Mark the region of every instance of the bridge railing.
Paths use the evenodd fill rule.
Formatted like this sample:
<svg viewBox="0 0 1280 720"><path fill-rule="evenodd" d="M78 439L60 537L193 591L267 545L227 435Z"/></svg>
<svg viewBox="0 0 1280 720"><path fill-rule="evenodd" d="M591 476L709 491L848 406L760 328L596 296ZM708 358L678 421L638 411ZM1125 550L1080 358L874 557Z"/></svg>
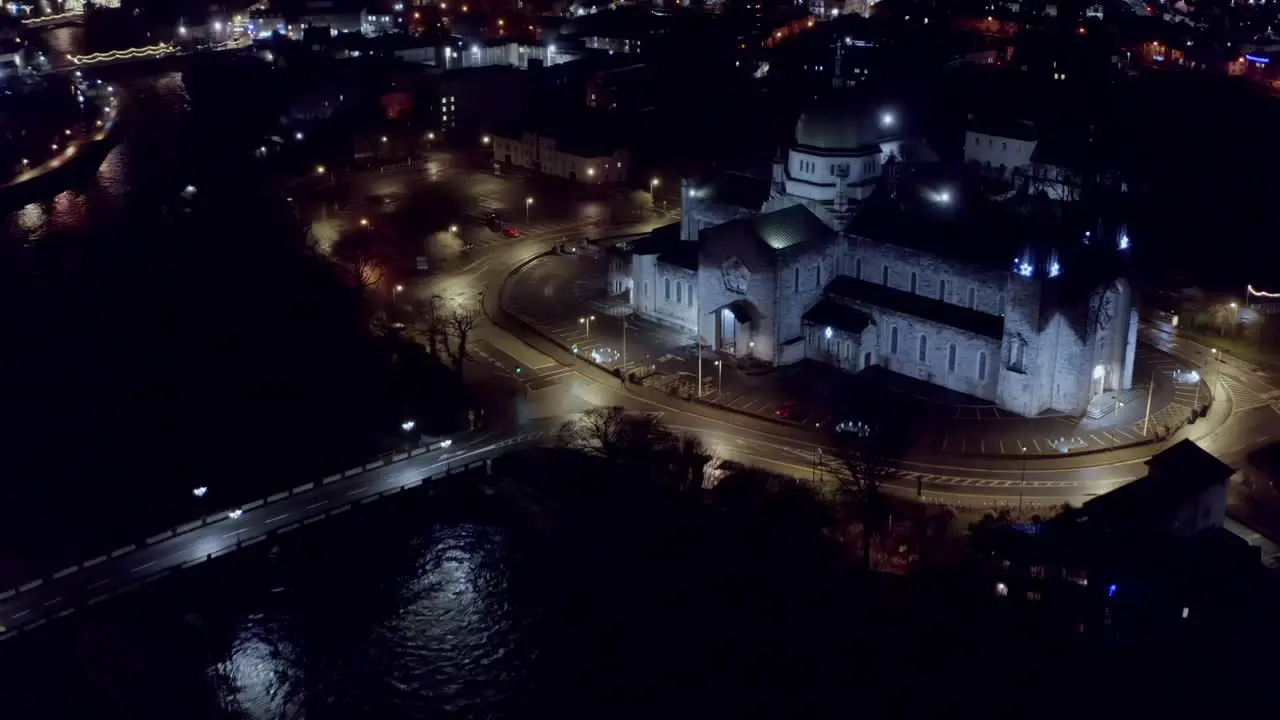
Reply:
<svg viewBox="0 0 1280 720"><path fill-rule="evenodd" d="M331 474L318 481L303 484L296 487L226 509L167 529L118 548L114 550L66 567L51 574L22 584L0 592L0 601L7 600L22 592L37 588L49 580L59 579L87 567L91 567L107 560L131 553L139 549L206 526L230 520L236 510L248 510L271 504L345 478L350 478L430 452L449 447L453 440L446 439L432 442L425 446L412 449L385 453L343 472Z"/></svg>
<svg viewBox="0 0 1280 720"><path fill-rule="evenodd" d="M486 460L478 460L441 471L427 477L408 481L331 510L320 511L300 521L274 529L263 527L260 533L245 539L241 536L230 538L222 546L176 566L165 567L131 581L118 588L103 591L88 597L90 593L86 591L81 596L68 598L58 611L40 611L36 619L20 627L0 633L0 642L36 629L52 621L70 616L83 607L90 607L164 578L181 570L190 568L264 541L270 536L279 536L330 517L346 513L357 505L365 505L442 478L486 469ZM133 551L138 546L130 546L55 573L52 578L64 577L78 570ZM44 582L40 580L0 594L0 600L7 599L19 592L37 587ZM511 446L498 451L498 456L509 452L517 443L512 442ZM330 483L346 474L337 474L324 480ZM296 489L314 487L314 483ZM197 521L191 528L198 527L202 524ZM156 535L155 542L165 538ZM254 507L265 502L260 500Z"/></svg>

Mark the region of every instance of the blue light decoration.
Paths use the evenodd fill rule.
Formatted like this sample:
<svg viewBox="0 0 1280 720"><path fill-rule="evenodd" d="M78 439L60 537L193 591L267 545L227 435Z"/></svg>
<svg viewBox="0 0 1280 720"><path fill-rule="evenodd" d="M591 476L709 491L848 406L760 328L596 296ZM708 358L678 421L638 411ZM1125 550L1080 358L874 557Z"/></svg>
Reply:
<svg viewBox="0 0 1280 720"><path fill-rule="evenodd" d="M1108 589L1108 597L1114 597L1117 591L1117 584L1111 584Z"/></svg>
<svg viewBox="0 0 1280 720"><path fill-rule="evenodd" d="M1120 250L1125 250L1129 249L1130 245L1130 240L1127 233L1122 232L1120 236L1119 242L1118 246Z"/></svg>
<svg viewBox="0 0 1280 720"><path fill-rule="evenodd" d="M1061 267L1059 263L1054 259L1049 265L1048 270L1048 275L1050 278L1057 277L1061 272Z"/></svg>
<svg viewBox="0 0 1280 720"><path fill-rule="evenodd" d="M1271 58L1257 56L1249 54L1245 56L1248 61L1260 64L1265 65L1269 64Z"/></svg>
<svg viewBox="0 0 1280 720"><path fill-rule="evenodd" d="M1014 272L1024 277L1031 277L1033 274L1034 268L1027 259L1015 258L1014 261Z"/></svg>

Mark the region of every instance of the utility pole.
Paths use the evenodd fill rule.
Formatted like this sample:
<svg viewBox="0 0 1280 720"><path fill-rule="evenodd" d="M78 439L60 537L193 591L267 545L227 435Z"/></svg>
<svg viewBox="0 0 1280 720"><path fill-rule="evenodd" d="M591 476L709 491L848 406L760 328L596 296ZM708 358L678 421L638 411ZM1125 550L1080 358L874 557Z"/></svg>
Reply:
<svg viewBox="0 0 1280 720"><path fill-rule="evenodd" d="M696 340L697 364L697 397L701 399L702 393L702 348L700 300L700 293L698 293L696 308L695 330Z"/></svg>
<svg viewBox="0 0 1280 720"><path fill-rule="evenodd" d="M1146 436L1150 415L1154 383L1155 372L1153 371L1151 375L1151 380L1148 392L1148 397L1144 422L1143 435Z"/></svg>

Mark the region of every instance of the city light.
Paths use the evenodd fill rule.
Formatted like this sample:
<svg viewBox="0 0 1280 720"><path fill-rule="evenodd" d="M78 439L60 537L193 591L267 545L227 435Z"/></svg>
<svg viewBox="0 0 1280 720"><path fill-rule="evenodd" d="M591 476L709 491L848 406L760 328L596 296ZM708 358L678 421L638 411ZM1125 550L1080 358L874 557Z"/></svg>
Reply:
<svg viewBox="0 0 1280 720"><path fill-rule="evenodd" d="M369 220L366 218L362 218L359 220L359 224L363 227L368 227L369 225Z"/></svg>
<svg viewBox="0 0 1280 720"><path fill-rule="evenodd" d="M457 234L459 230L458 226L455 224L449 226L449 232L453 234Z"/></svg>
<svg viewBox="0 0 1280 720"><path fill-rule="evenodd" d="M589 168L588 167L587 172L588 177L593 177L595 174L595 169L593 168Z"/></svg>
<svg viewBox="0 0 1280 720"><path fill-rule="evenodd" d="M482 145L489 145L491 141L491 140L490 136L486 135L481 138Z"/></svg>
<svg viewBox="0 0 1280 720"><path fill-rule="evenodd" d="M881 125L886 128L894 126L896 123L896 116L891 112L884 112L881 117Z"/></svg>
<svg viewBox="0 0 1280 720"><path fill-rule="evenodd" d="M301 131L297 131L294 136L296 141L300 141L304 139L304 135Z"/></svg>
<svg viewBox="0 0 1280 720"><path fill-rule="evenodd" d="M406 432L410 431L416 426L416 422L412 420L405 420L401 425L402 430Z"/></svg>
<svg viewBox="0 0 1280 720"><path fill-rule="evenodd" d="M316 174L321 175L325 174L326 170L325 166L321 165L316 165Z"/></svg>
<svg viewBox="0 0 1280 720"><path fill-rule="evenodd" d="M192 490L192 494L196 497L203 497L208 493L208 488L204 486L200 486Z"/></svg>
<svg viewBox="0 0 1280 720"><path fill-rule="evenodd" d="M242 509L237 509L232 511L227 515L231 519L238 519L243 513Z"/></svg>

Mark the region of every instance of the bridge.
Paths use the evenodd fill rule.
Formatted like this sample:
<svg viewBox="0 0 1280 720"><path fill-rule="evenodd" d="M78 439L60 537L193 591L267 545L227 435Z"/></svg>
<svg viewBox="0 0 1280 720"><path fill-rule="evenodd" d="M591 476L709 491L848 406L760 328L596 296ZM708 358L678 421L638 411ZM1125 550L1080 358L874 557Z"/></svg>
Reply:
<svg viewBox="0 0 1280 720"><path fill-rule="evenodd" d="M188 48L170 43L163 43L147 46L80 55L69 55L65 57L70 64L58 68L55 72L72 70L131 62L152 60L168 57L173 57L242 49L251 45L251 41L247 39L231 40L221 43Z"/></svg>
<svg viewBox="0 0 1280 720"><path fill-rule="evenodd" d="M21 21L25 26L35 29L58 27L66 25L83 24L84 20L84 10L73 10L57 14L25 19Z"/></svg>

